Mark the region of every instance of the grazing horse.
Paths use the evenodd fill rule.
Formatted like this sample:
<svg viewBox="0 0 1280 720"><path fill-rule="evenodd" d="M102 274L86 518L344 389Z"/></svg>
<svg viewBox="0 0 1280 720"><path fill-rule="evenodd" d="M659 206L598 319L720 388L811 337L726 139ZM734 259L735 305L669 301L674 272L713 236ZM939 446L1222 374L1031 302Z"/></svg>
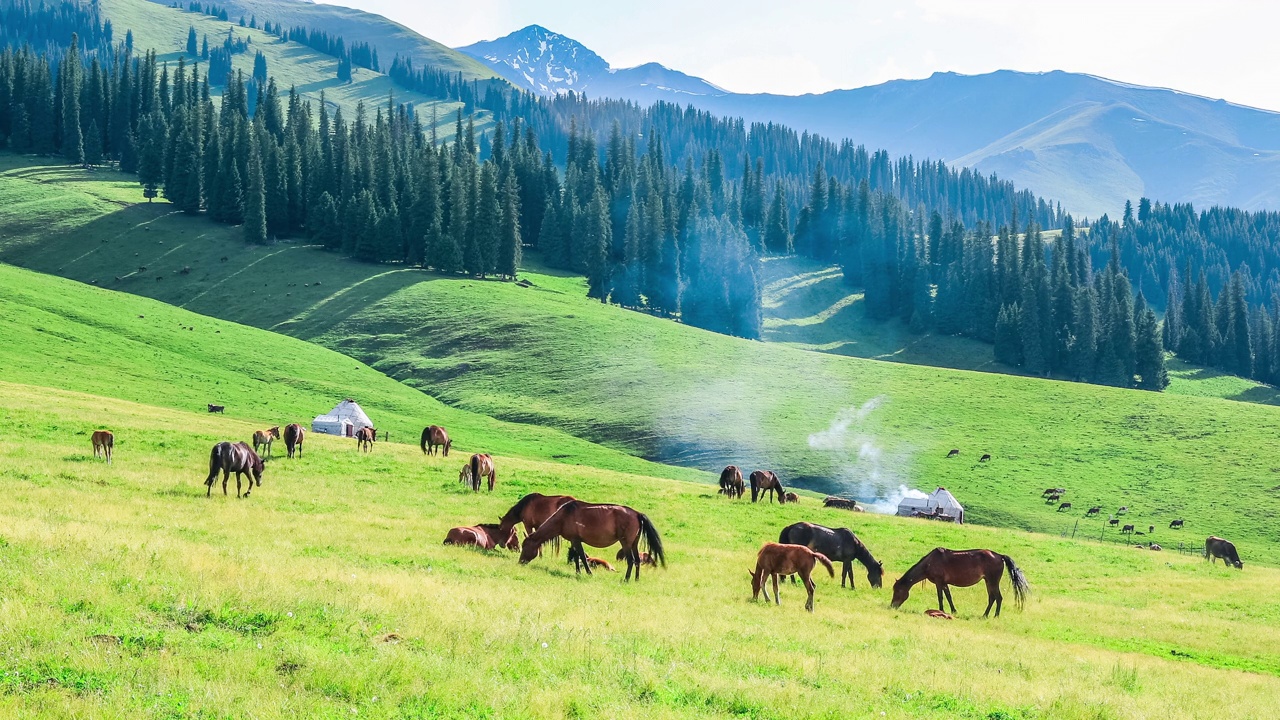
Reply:
<svg viewBox="0 0 1280 720"><path fill-rule="evenodd" d="M944 593L952 614L956 613L949 586L970 587L982 580L986 581L989 602L983 616L987 618L994 603L997 618L1000 614L1002 602L1000 584L1005 568L1009 572L1017 604L1021 608L1030 589L1023 573L1010 557L984 549L957 551L939 547L930 552L905 573L895 584L891 608L897 609L907 600L912 587L927 579L936 586L940 611L944 610L943 605Z"/></svg>
<svg viewBox="0 0 1280 720"><path fill-rule="evenodd" d="M211 404L207 404L209 414L210 413L218 413L225 414L225 406Z"/></svg>
<svg viewBox="0 0 1280 720"><path fill-rule="evenodd" d="M816 563L821 563L834 579L834 569L830 560L822 554L802 545L793 544L765 543L757 554L757 563L754 571L748 570L752 580L753 601L757 599L762 591L768 603L769 597L765 582L772 577L775 604L780 605L779 584L779 576L799 574L809 595L804 608L809 612L813 611L815 586L811 578L811 573Z"/></svg>
<svg viewBox="0 0 1280 720"><path fill-rule="evenodd" d="M1177 519L1170 522L1169 529L1183 529L1184 525L1184 519Z"/></svg>
<svg viewBox="0 0 1280 720"><path fill-rule="evenodd" d="M103 430L92 432L91 440L94 452L94 457L98 458L100 455L105 458L107 464L111 464L114 441L114 437L112 431Z"/></svg>
<svg viewBox="0 0 1280 720"><path fill-rule="evenodd" d="M799 499L798 495L793 492L786 492L784 498L786 503L798 503Z"/></svg>
<svg viewBox="0 0 1280 720"><path fill-rule="evenodd" d="M882 587L883 564L875 559L858 537L848 528L831 528L806 522L799 522L788 526L781 531L778 543L783 544L803 545L825 556L832 561L843 563L841 575L841 584L843 588L847 577L850 589L854 588L852 561L857 560L866 568L868 581L873 588Z"/></svg>
<svg viewBox="0 0 1280 720"><path fill-rule="evenodd" d="M229 475L234 472L237 480L237 498L241 497L241 475L248 475L248 488L242 496L248 497L255 483L260 487L264 464L262 460L253 449L243 442L232 443L224 441L215 445L211 451L209 473L205 483L207 487L206 497L210 496L215 479L219 471L223 473L222 485L225 497L227 490Z"/></svg>
<svg viewBox="0 0 1280 720"><path fill-rule="evenodd" d="M1233 543L1222 538L1214 536L1206 538L1205 549L1205 558L1216 564L1217 558L1222 558L1225 564L1229 564L1238 569L1242 569L1243 564Z"/></svg>
<svg viewBox="0 0 1280 720"><path fill-rule="evenodd" d="M1133 524L1125 524L1121 529L1121 534L1131 534L1134 532L1135 528Z"/></svg>
<svg viewBox="0 0 1280 720"><path fill-rule="evenodd" d="M1045 500L1046 504L1050 504L1058 502L1061 498L1061 494L1055 493L1048 496Z"/></svg>
<svg viewBox="0 0 1280 720"><path fill-rule="evenodd" d="M284 439L286 446L288 458L293 458L296 449L298 457L301 458L305 436L305 429L299 424L293 423L286 426L284 433Z"/></svg>
<svg viewBox="0 0 1280 720"><path fill-rule="evenodd" d="M779 503L786 503L784 490L776 474L771 471L763 470L756 470L751 473L749 477L752 493L752 502L756 503L760 493L767 494L772 504L775 492Z"/></svg>
<svg viewBox="0 0 1280 720"><path fill-rule="evenodd" d="M474 491L478 492L480 488L481 478L488 477L488 490L493 491L496 480L496 469L492 456L488 454L473 454L468 464L463 467L460 473L460 482L469 485Z"/></svg>
<svg viewBox="0 0 1280 720"><path fill-rule="evenodd" d="M1085 515L1087 517L1091 517L1100 514L1101 508L1100 506L1091 506L1087 511Z"/></svg>
<svg viewBox="0 0 1280 720"><path fill-rule="evenodd" d="M369 427L365 427L356 431L354 437L357 439L358 449L367 452L371 452L372 446L376 439L376 429Z"/></svg>
<svg viewBox="0 0 1280 720"><path fill-rule="evenodd" d="M858 505L856 501L834 496L829 496L824 499L823 503L824 507L849 510L856 512L864 512L863 508Z"/></svg>
<svg viewBox="0 0 1280 720"><path fill-rule="evenodd" d="M559 536L570 543L570 558L585 563L588 574L592 573L583 545L602 548L621 542L623 556L627 563L626 581L630 580L633 572L639 581L641 563L640 543L643 538L651 556L665 567L665 554L659 533L646 515L626 506L607 504L593 504L570 499L557 510L530 535L524 540L519 563L525 564L533 560L542 544Z"/></svg>
<svg viewBox="0 0 1280 720"><path fill-rule="evenodd" d="M949 451L946 457L949 458L957 456L960 454L960 450L957 448Z"/></svg>
<svg viewBox="0 0 1280 720"><path fill-rule="evenodd" d="M432 425L423 429L420 442L421 448L424 454L434 455L441 450L444 457L447 457L451 446L451 440L443 426Z"/></svg>
<svg viewBox="0 0 1280 720"><path fill-rule="evenodd" d="M736 465L728 465L722 470L719 483L721 493L732 499L741 498L744 493L744 484L741 471Z"/></svg>
<svg viewBox="0 0 1280 720"><path fill-rule="evenodd" d="M502 533L514 527L518 523L523 523L526 535L530 535L562 506L576 498L566 495L555 495L549 496L538 493L530 493L523 497L500 518ZM560 538L556 537L553 541L553 547L555 554L559 552Z"/></svg>
<svg viewBox="0 0 1280 720"><path fill-rule="evenodd" d="M489 551L500 546L510 550L519 550L519 541L514 526L510 528L504 533L499 524L481 524L476 526L451 528L442 544L447 545L476 546Z"/></svg>
<svg viewBox="0 0 1280 720"><path fill-rule="evenodd" d="M1062 512L1067 510L1072 507L1072 502L1064 502L1059 505L1057 512Z"/></svg>
<svg viewBox="0 0 1280 720"><path fill-rule="evenodd" d="M265 447L267 456L271 456L271 447L274 439L279 439L281 435L278 425L268 429L255 431L253 435L253 447L255 452L259 452L260 447Z"/></svg>

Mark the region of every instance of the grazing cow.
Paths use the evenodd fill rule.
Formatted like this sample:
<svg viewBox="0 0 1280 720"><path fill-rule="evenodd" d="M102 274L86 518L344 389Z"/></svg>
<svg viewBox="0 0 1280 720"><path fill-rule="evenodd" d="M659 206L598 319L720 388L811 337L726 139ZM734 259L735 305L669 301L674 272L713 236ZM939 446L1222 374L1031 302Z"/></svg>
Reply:
<svg viewBox="0 0 1280 720"><path fill-rule="evenodd" d="M366 452L371 452L374 443L376 439L376 430L371 427L363 427L356 431L354 436L358 444L358 450L362 450Z"/></svg>
<svg viewBox="0 0 1280 720"><path fill-rule="evenodd" d="M1154 532L1154 525L1149 525L1148 534L1153 534Z"/></svg>
<svg viewBox="0 0 1280 720"><path fill-rule="evenodd" d="M274 439L279 439L281 436L280 429L277 425L268 429L255 431L253 435L253 445L255 452L260 452L260 448L265 447L267 456L271 456L271 447Z"/></svg>
<svg viewBox="0 0 1280 720"><path fill-rule="evenodd" d="M793 492L786 492L784 498L786 503L798 503L799 499L798 495Z"/></svg>
<svg viewBox="0 0 1280 720"><path fill-rule="evenodd" d="M1109 525L1110 525L1114 526L1119 524L1119 519L1113 517L1108 520Z"/></svg>
<svg viewBox="0 0 1280 720"><path fill-rule="evenodd" d="M1158 544L1153 542L1149 544L1149 549L1153 551L1162 551L1162 547Z"/></svg>
<svg viewBox="0 0 1280 720"><path fill-rule="evenodd" d="M1085 515L1087 517L1091 517L1100 514L1101 509L1100 506L1093 506L1088 509Z"/></svg>
<svg viewBox="0 0 1280 720"><path fill-rule="evenodd" d="M1134 524L1125 524L1121 529L1121 534L1133 534L1134 530Z"/></svg>
<svg viewBox="0 0 1280 720"><path fill-rule="evenodd" d="M1170 522L1169 529L1183 529L1184 525L1184 519L1177 519Z"/></svg>
<svg viewBox="0 0 1280 720"><path fill-rule="evenodd" d="M1046 488L1042 493L1042 498L1044 498L1059 492L1056 488Z"/></svg>
<svg viewBox="0 0 1280 720"><path fill-rule="evenodd" d="M946 457L949 458L954 457L959 455L960 451L959 449L953 449L949 451Z"/></svg>
<svg viewBox="0 0 1280 720"><path fill-rule="evenodd" d="M208 413L218 413L225 414L225 406L221 405L208 404Z"/></svg>
<svg viewBox="0 0 1280 720"><path fill-rule="evenodd" d="M1057 512L1062 512L1068 510L1072 507L1072 502L1064 502L1059 505Z"/></svg>
<svg viewBox="0 0 1280 720"><path fill-rule="evenodd" d="M720 488L719 492L725 495L731 499L740 498L744 495L744 484L741 471L736 465L728 465L722 471L719 482Z"/></svg>
<svg viewBox="0 0 1280 720"><path fill-rule="evenodd" d="M1118 515L1122 515L1126 514L1129 510L1129 506L1121 506L1116 513Z"/></svg>
<svg viewBox="0 0 1280 720"><path fill-rule="evenodd" d="M94 452L94 457L97 458L101 456L105 458L107 464L111 464L114 439L113 433L105 430L92 432L91 440Z"/></svg>
<svg viewBox="0 0 1280 720"><path fill-rule="evenodd" d="M1206 538L1205 549L1205 558L1216 564L1217 558L1222 558L1225 564L1229 564L1238 569L1242 569L1243 564L1233 543L1222 538L1214 536Z"/></svg>
<svg viewBox="0 0 1280 720"><path fill-rule="evenodd" d="M987 453L988 454L984 454L980 457L979 462L986 462L991 460L992 458L991 454Z"/></svg>
<svg viewBox="0 0 1280 720"><path fill-rule="evenodd" d="M1058 502L1061 498L1061 494L1055 493L1048 496L1046 500L1046 504L1050 504Z"/></svg>
<svg viewBox="0 0 1280 720"><path fill-rule="evenodd" d="M296 450L298 457L301 458L305 436L305 429L299 424L293 423L286 426L284 433L284 440L286 444L287 456L292 459Z"/></svg>
<svg viewBox="0 0 1280 720"><path fill-rule="evenodd" d="M808 593L808 597L805 607L809 612L813 612L815 584L810 576L816 563L821 563L828 571L831 577L835 576L834 567L827 557L802 545L767 543L758 552L756 569L748 571L752 579L753 600L757 599L763 590L766 602L770 599L765 583L772 577L775 603L780 605L779 588L779 577L798 573Z"/></svg>

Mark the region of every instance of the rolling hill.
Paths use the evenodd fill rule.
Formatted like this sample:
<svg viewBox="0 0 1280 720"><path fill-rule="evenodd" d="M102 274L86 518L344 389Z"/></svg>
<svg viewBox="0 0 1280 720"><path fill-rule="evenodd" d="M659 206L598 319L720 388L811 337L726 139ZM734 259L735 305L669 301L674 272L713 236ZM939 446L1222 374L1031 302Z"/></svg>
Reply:
<svg viewBox="0 0 1280 720"><path fill-rule="evenodd" d="M970 76L942 71L922 80L896 80L869 87L798 96L733 93L668 68L648 81L619 81L640 69L612 71L605 60L573 40L535 26L495 40L458 48L484 61L515 84L546 94L578 88L593 96L623 98L647 103L662 99L752 121L778 123L900 155L937 159L991 173L1060 203L1077 216L1119 215L1124 203L1144 196L1167 202L1191 202L1197 206L1228 205L1247 209L1280 208L1280 114L1161 88L1143 87L1088 75L1063 72L1031 73L1006 71Z"/></svg>
<svg viewBox="0 0 1280 720"><path fill-rule="evenodd" d="M532 287L351 262L298 243L246 249L237 230L181 215L162 203L131 204L138 187L120 175L18 165L0 174L0 260L158 299L199 312L311 340L363 362L454 407L503 420L549 427L641 457L715 472L726 463L777 468L787 484L890 502L905 488L945 485L959 496L977 522L1060 533L1107 534L1102 521L1076 519L1090 505L1134 508L1128 522L1165 527L1170 519L1185 516L1192 531L1244 537L1264 548L1280 547L1270 513L1278 482L1267 449L1276 443L1280 408L1201 397L1116 390L1088 385L888 363L727 337L587 300L582 278L527 270ZM1174 387L1190 394L1258 397L1257 386L1189 369ZM1060 514L1040 501L1040 490L1051 485L1069 488L1076 511ZM1157 539L1176 543L1183 537L1158 529ZM980 465L973 460L987 451L996 461ZM950 448L962 448L960 459L944 458Z"/></svg>

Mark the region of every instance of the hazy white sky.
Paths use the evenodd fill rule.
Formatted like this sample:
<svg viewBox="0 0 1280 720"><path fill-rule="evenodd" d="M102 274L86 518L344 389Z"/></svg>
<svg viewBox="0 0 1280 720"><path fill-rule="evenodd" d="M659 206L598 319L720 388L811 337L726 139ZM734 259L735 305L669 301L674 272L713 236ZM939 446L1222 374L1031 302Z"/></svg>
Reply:
<svg viewBox="0 0 1280 720"><path fill-rule="evenodd" d="M922 78L938 70L975 74L1001 69L1032 71L1058 69L1090 73L1138 84L1161 86L1280 111L1280 43L1276 43L1280 6L1258 0L1151 1L1075 0L1068 2L1027 2L1011 0L905 0L901 2L850 0L769 1L639 0L323 0L383 14L451 47L497 37L534 23L581 41L618 68L654 61L705 79L733 91L797 94L863 86L900 78Z"/></svg>

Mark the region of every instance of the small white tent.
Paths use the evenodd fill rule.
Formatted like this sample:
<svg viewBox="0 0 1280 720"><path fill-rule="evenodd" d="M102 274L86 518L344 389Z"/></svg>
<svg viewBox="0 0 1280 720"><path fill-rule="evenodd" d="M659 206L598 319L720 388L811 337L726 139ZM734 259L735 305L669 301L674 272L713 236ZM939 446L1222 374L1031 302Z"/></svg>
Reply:
<svg viewBox="0 0 1280 720"><path fill-rule="evenodd" d="M372 422L358 404L350 398L344 400L328 413L314 418L312 428L313 432L351 437L359 429L373 426Z"/></svg>
<svg viewBox="0 0 1280 720"><path fill-rule="evenodd" d="M951 519L958 523L963 523L964 517L964 508L949 491L939 486L933 493L923 498L906 497L899 503L896 515L901 516L928 516L941 519Z"/></svg>

